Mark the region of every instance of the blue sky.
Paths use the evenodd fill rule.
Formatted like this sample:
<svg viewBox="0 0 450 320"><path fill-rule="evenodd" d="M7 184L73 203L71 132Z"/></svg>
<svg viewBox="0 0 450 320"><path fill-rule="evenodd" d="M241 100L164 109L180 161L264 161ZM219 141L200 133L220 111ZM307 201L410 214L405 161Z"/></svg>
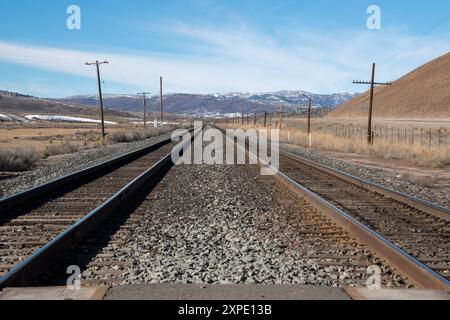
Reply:
<svg viewBox="0 0 450 320"><path fill-rule="evenodd" d="M128 1L42 0L3 0L0 15L0 88L45 97L57 97L96 92L95 69L82 65L86 60L107 59L111 64L102 67L105 93L132 93L143 90L157 92L160 74L164 76L167 92L206 93L241 91L255 92L298 89L321 93L348 91L360 91L365 88L352 85L352 79L368 79L372 62L378 62L378 80L394 80L424 63L450 51L450 2L446 0L418 1L390 0L316 0L312 1L290 0L172 0L156 1L132 0ZM67 7L73 4L81 8L81 30L70 30L66 27ZM366 25L368 5L378 5L381 9L381 30L369 30Z"/></svg>

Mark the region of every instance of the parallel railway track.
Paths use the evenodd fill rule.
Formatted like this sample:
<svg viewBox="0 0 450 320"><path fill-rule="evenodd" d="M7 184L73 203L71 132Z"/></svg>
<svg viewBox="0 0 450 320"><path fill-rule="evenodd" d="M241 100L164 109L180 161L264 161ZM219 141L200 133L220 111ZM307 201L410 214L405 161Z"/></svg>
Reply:
<svg viewBox="0 0 450 320"><path fill-rule="evenodd" d="M120 247L125 247L132 230L141 222L148 203L149 193L172 165L170 155L174 144L168 140L151 148L143 150L114 163L70 177L1 201L0 236L0 289L9 286L49 285L64 281L64 272L68 265L74 264L83 266L88 279L84 284L100 284L117 285L125 282L127 274L132 268L132 262L120 256ZM296 204L292 197L286 194L280 204L292 212L283 227L295 230L291 245L298 248L304 259L310 259L320 266L328 266L330 271L327 276L340 279L340 284L364 285L367 267L374 264L382 267L384 285L397 282L391 286L408 286L413 284L421 288L449 289L449 229L448 212L441 208L376 186L367 185L353 177L345 177L340 173L299 158L294 155L281 152L281 166L278 178L303 196L307 200ZM353 280L341 278L342 272L355 276Z"/></svg>
<svg viewBox="0 0 450 320"><path fill-rule="evenodd" d="M371 183L307 160L287 152L280 152L280 171L288 177L306 189L342 211L382 237L384 241L389 242L420 262L432 271L442 284L442 288L449 289L450 271L450 211L446 209Z"/></svg>
<svg viewBox="0 0 450 320"><path fill-rule="evenodd" d="M377 265L383 270L382 280L383 286L396 287L406 287L410 285L395 269L382 261L379 257L364 244L358 242L348 233L306 201L297 197L288 192L280 191L280 196L276 196L280 206L288 213L277 221L261 219L257 224L262 234L269 234L275 230L293 229L293 236L285 245L300 254L301 259L307 260L314 265L310 271L314 273L323 272L322 276L328 278L330 284L365 286L367 279L367 267ZM82 267L82 277L84 285L103 285L114 286L128 283L127 278L134 273L143 273L141 269L130 259L128 243L138 225L146 219L151 219L152 201L159 197L159 193L170 184L170 175L177 175L176 169L175 172L169 172L169 178L158 184L155 192L151 193L153 186L144 186L129 195L129 201L120 205L115 216L111 216L103 222L101 232L92 232L81 241L73 251L64 255L53 267L52 272L45 273L41 283L49 285L63 284L65 280L65 268L69 265L78 265ZM259 177L260 182L276 190L281 186L271 177ZM171 281L182 281L182 278L175 278ZM222 239L224 245L229 240ZM180 269L180 273L183 266L174 266ZM279 238L284 235L272 235ZM266 229L267 223L272 228ZM183 212L179 212L180 216L184 216ZM159 228L165 228L164 223Z"/></svg>
<svg viewBox="0 0 450 320"><path fill-rule="evenodd" d="M111 213L118 204L125 201L128 194L141 186L143 182L156 175L170 163L172 150L176 144L169 139L160 142L96 166L83 170L41 186L0 201L0 288L7 286L24 286L38 283L38 275L44 275L56 256L65 249L72 250L70 246L76 244L85 237L87 233L95 229L103 219Z"/></svg>
<svg viewBox="0 0 450 320"><path fill-rule="evenodd" d="M280 168L271 168L277 172L276 177L285 184L306 199L325 215L346 231L361 244L365 244L383 258L383 260L407 277L409 283L422 288L443 290L450 291L450 263L449 259L450 247L449 235L450 227L450 210L369 182L322 165L310 161L285 151L279 150L280 156ZM248 156L258 161L262 166L271 167L254 154L247 152ZM244 145L237 145L242 149Z"/></svg>
<svg viewBox="0 0 450 320"><path fill-rule="evenodd" d="M292 237L282 245L301 254L300 257L312 263L311 273L316 274L322 270L323 274L332 284L360 286L365 286L367 279L367 268L372 265L379 265L385 274L381 278L383 286L396 287L405 287L409 285L400 274L379 259L376 255L354 239L344 230L325 217L316 209L307 202L288 192L280 192L276 199L286 212L285 216L276 221L263 218L256 224L260 230L262 242L274 230L290 228L293 232ZM47 276L48 280L43 282L52 285L63 284L65 279L64 268L68 265L77 265L82 266L82 284L87 285L98 285L115 286L130 283L128 279L135 273L145 272L140 266L134 264L140 257L130 255L129 241L135 236L139 223L154 218L160 223L159 227L163 229L171 223L163 221L168 219L157 219L152 212L152 204L171 183L170 181L185 168L180 167L169 171L167 179L162 180L155 189L150 192L150 188L143 188L130 195L130 203L122 205L118 210L119 214L105 222L101 232L93 232L62 260L59 272ZM280 183L270 177L257 177L266 186L276 189L280 187ZM171 282L183 281L182 274L186 266L174 264L173 268L179 269L179 275L173 278ZM147 259L153 259L157 255L165 254L150 247L147 250L153 254ZM221 246L227 245L228 240L222 238L218 245L218 252ZM169 246L180 239L175 240L162 238ZM216 273L216 266L211 262L211 274ZM180 212L176 215L187 218L185 212ZM283 238L283 234L276 234L276 238ZM214 276L210 276L211 281L216 281ZM272 227L267 229L267 223ZM203 217L208 221L209 217ZM59 277L54 276L59 273Z"/></svg>

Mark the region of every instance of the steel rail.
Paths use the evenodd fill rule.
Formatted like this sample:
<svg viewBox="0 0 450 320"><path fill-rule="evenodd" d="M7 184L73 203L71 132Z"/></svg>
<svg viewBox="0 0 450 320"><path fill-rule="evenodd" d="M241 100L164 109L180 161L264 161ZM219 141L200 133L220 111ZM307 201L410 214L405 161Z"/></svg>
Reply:
<svg viewBox="0 0 450 320"><path fill-rule="evenodd" d="M139 149L105 162L75 172L41 185L19 193L2 199L0 199L0 214L15 206L22 205L29 201L34 200L60 188L68 186L90 176L99 174L113 167L128 163L134 159L153 151L171 142L171 138L169 138L153 144Z"/></svg>
<svg viewBox="0 0 450 320"><path fill-rule="evenodd" d="M321 212L341 227L357 240L371 248L374 252L405 275L414 284L425 289L430 289L450 291L450 282L439 274L376 232L372 230L329 202L318 195L292 179L280 171L264 161L241 145L236 143L237 147L244 151L261 165L276 172L275 177L288 186L294 191L306 199ZM235 142L225 136L228 141L235 143Z"/></svg>
<svg viewBox="0 0 450 320"><path fill-rule="evenodd" d="M186 147L191 143L193 138L191 140L179 145L170 153L164 156L163 158L150 168L130 182L101 205L64 231L0 278L0 290L9 287L19 287L32 286L35 282L35 277L46 271L51 265L55 258L62 256L64 251L65 252L85 238L85 236L101 223L108 216L112 214L120 205L126 201L129 196L143 185L153 178L155 178L173 165L172 160L172 153L177 152L181 154Z"/></svg>
<svg viewBox="0 0 450 320"><path fill-rule="evenodd" d="M363 179L336 169L329 167L307 159L303 158L297 155L280 149L280 153L296 161L302 162L304 164L332 175L358 186L373 192L381 194L389 198L399 201L424 212L430 214L450 222L450 209L445 208L425 200L420 199L412 196L389 188Z"/></svg>

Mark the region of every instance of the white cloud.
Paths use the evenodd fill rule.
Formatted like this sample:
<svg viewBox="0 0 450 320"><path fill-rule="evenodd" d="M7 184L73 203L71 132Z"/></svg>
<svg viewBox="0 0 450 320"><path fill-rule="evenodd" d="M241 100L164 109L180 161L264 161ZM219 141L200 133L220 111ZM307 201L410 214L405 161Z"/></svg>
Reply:
<svg viewBox="0 0 450 320"><path fill-rule="evenodd" d="M301 89L321 93L325 93L363 89L352 86L351 81L357 78L368 78L371 62L380 62L378 73L380 80L394 80L431 59L450 51L450 42L446 39L411 36L397 30L386 30L379 32L360 31L330 32L326 35L292 31L285 32L282 37L269 36L247 28L221 29L212 30L178 23L167 32L187 49L188 53L180 55L146 53L140 54L121 54L110 52L96 52L67 50L59 48L31 46L16 43L0 42L0 60L27 65L83 77L95 77L95 70L83 65L86 60L105 59L110 60L110 65L102 67L103 77L107 80L128 85L157 91L159 75L163 75L166 80L166 91L171 92L204 93L234 91L258 92L291 89Z"/></svg>

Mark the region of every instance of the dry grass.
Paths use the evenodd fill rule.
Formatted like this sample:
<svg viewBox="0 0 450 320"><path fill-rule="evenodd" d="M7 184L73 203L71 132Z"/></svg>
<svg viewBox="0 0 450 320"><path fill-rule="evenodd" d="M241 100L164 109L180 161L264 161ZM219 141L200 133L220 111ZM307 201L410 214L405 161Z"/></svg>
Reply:
<svg viewBox="0 0 450 320"><path fill-rule="evenodd" d="M130 131L116 132L111 134L107 136L107 143L126 143L145 140L155 136L157 136L173 131L175 127L169 126L161 128L149 128L145 130L135 131Z"/></svg>
<svg viewBox="0 0 450 320"><path fill-rule="evenodd" d="M67 141L66 141L62 143L62 144L49 146L42 152L42 156L45 158L58 155L67 154L78 152L81 148L79 145L76 145L71 143Z"/></svg>
<svg viewBox="0 0 450 320"><path fill-rule="evenodd" d="M380 141L371 146L368 145L365 139L357 139L339 138L326 134L317 134L313 136L313 147L318 149L365 155L382 159L393 159L408 160L418 165L430 167L442 167L450 165L450 148L442 147L428 147L417 145L413 145L401 143L391 143L384 141ZM298 144L305 146L308 144L304 142Z"/></svg>
<svg viewBox="0 0 450 320"><path fill-rule="evenodd" d="M45 147L40 146L37 152L34 148L25 147L0 149L0 172L9 172L24 171L32 169L38 160L54 156L74 153L85 150L98 148L104 146L101 135L98 131L91 130L87 131L76 131L67 136L61 135L54 132L52 136L44 136L39 134L30 136L33 140L34 145L45 141ZM149 128L145 130L123 131L113 132L107 135L105 143L111 145L119 143L126 143L145 140L157 136L165 134L174 130L175 126L166 126L162 128Z"/></svg>
<svg viewBox="0 0 450 320"><path fill-rule="evenodd" d="M446 145L436 146L421 146L420 143L413 145L406 143L391 142L383 140L379 140L373 146L369 146L364 138L352 138L336 137L330 134L322 133L313 133L312 138L312 148L320 150L341 152L345 153L365 155L381 159L392 159L407 160L417 165L426 167L441 168L450 165L450 146ZM305 147L309 147L309 138L304 130L294 129L283 129L280 133L280 142L287 142ZM238 126L244 128L249 128L252 126Z"/></svg>
<svg viewBox="0 0 450 320"><path fill-rule="evenodd" d="M32 149L9 149L7 150L0 150L0 171L7 172L16 172L25 171L30 169L34 167L39 158L38 154Z"/></svg>

